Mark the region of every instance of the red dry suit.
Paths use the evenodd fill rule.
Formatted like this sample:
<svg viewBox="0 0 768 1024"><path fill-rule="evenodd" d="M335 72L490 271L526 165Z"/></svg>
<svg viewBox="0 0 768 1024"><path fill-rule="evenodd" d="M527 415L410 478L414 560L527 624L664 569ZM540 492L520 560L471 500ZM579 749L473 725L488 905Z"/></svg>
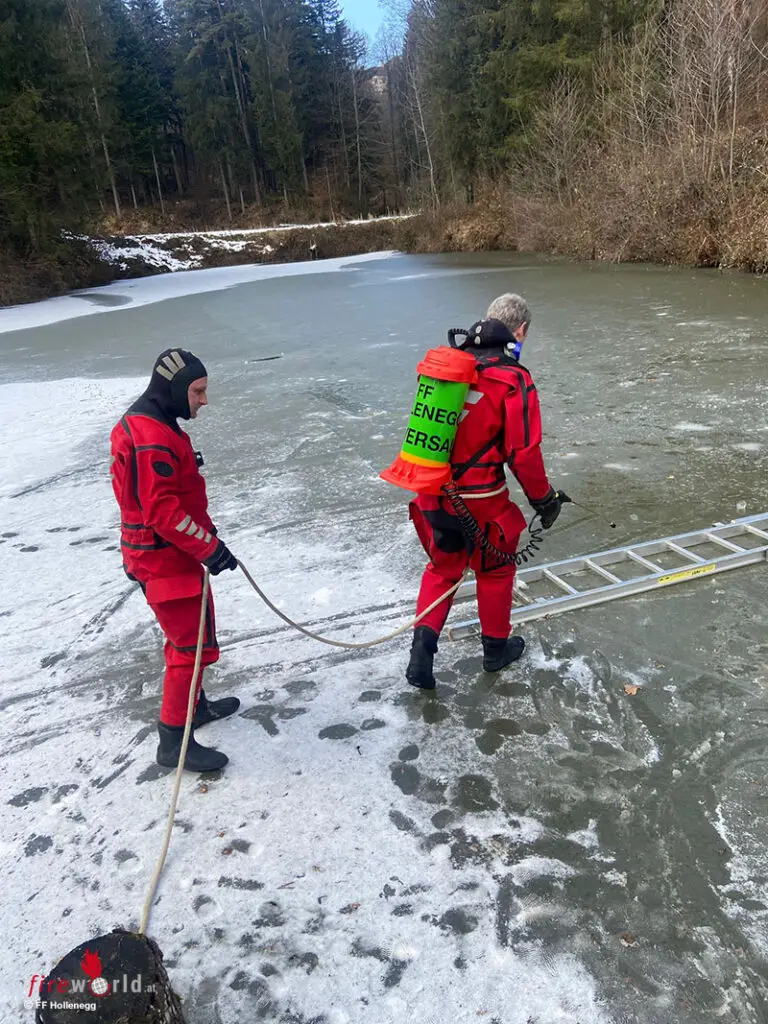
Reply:
<svg viewBox="0 0 768 1024"><path fill-rule="evenodd" d="M451 455L452 475L472 515L493 544L505 553L514 553L527 522L521 510L509 497L503 466L509 466L529 500L544 499L550 488L540 448L542 435L540 411L536 389L529 372L514 359L494 352L478 354L478 380L468 392ZM442 496L420 495L410 504L410 515L430 562L423 574L417 605L417 616L459 579L469 563L476 575L478 608L483 636L506 638L509 634L515 566L493 563L465 537L448 499ZM444 600L420 622L439 634L446 620L453 599Z"/></svg>
<svg viewBox="0 0 768 1024"><path fill-rule="evenodd" d="M203 571L201 563L215 552L218 543L215 527L208 513L206 487L189 437L170 416L162 419L136 411L142 407L142 398L121 419L111 432L112 484L121 514L121 547L126 573L138 581L165 635L165 674L160 721L169 726L184 725L200 620ZM213 599L209 591L202 659L203 667L219 659ZM151 412L152 405L143 404Z"/></svg>

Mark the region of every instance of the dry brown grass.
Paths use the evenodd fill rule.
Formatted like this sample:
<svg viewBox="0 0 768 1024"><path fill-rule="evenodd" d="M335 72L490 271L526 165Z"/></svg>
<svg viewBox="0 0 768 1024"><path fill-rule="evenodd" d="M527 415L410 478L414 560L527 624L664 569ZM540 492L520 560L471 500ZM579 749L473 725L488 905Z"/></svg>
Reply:
<svg viewBox="0 0 768 1024"><path fill-rule="evenodd" d="M262 204L248 203L242 208L238 200L230 203L231 217L224 200L207 198L187 198L167 200L164 214L157 203L136 209L124 203L120 219L112 212L108 212L92 227L95 234L113 236L154 233L174 233L229 229L244 229L277 226L281 224L331 222L335 220L356 219L360 216L351 208L331 207L325 195L312 194L303 201L295 202L289 209L283 203Z"/></svg>
<svg viewBox="0 0 768 1024"><path fill-rule="evenodd" d="M94 233L113 236L154 233L169 233L276 226L286 219L284 210L280 207L266 208L262 206L247 205L243 214L239 205L233 208L231 221L225 204L217 200L205 200L183 199L166 202L164 214L158 205L143 206L136 210L128 206L123 206L120 219L112 212L105 215L94 227ZM291 211L291 216L301 216L304 211Z"/></svg>
<svg viewBox="0 0 768 1024"><path fill-rule="evenodd" d="M514 181L482 187L473 206L444 207L434 216L424 216L405 223L399 233L399 247L412 252L500 250L536 252L582 260L676 264L699 267L725 267L760 273L768 271L768 187L745 172L730 188L717 178L709 181L681 173L679 158L675 154L660 150L643 158L634 152L602 154L577 176L567 203L543 191L536 195ZM748 167L743 153L737 166Z"/></svg>

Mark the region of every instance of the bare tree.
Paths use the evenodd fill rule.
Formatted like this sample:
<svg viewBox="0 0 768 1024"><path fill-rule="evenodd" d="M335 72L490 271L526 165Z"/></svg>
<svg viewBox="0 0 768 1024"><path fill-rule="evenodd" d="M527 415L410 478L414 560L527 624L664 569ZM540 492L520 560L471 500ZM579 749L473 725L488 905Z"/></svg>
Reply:
<svg viewBox="0 0 768 1024"><path fill-rule="evenodd" d="M393 67L402 47L402 35L391 20L387 20L380 28L374 44L374 54L381 64L386 73L386 120L388 131L389 154L396 195L399 199L401 180L399 145L395 109L395 92L393 78Z"/></svg>
<svg viewBox="0 0 768 1024"><path fill-rule="evenodd" d="M673 112L672 130L686 141L703 181L710 182L718 178L733 190L735 166L735 148L739 124L755 98L759 77L764 74L768 65L757 38L765 32L765 10L754 0L672 0L667 19L666 47Z"/></svg>
<svg viewBox="0 0 768 1024"><path fill-rule="evenodd" d="M546 179L545 186L554 190L559 202L569 202L573 200L576 176L587 142L588 104L582 87L564 74L557 78L544 105L536 112L533 129L529 135L529 145L536 158L530 166L542 168Z"/></svg>
<svg viewBox="0 0 768 1024"><path fill-rule="evenodd" d="M435 173L435 167L432 154L432 147L425 117L425 103L423 95L423 81L419 65L416 59L412 57L406 62L407 76L412 98L414 113L414 124L419 136L419 140L423 143L429 177L429 184L432 203L436 208L439 204L439 197L436 184Z"/></svg>
<svg viewBox="0 0 768 1024"><path fill-rule="evenodd" d="M659 42L659 17L653 17L637 27L630 41L609 40L603 45L595 72L594 81L598 127L604 138L620 146L640 149L645 157L652 156L669 111L669 76L665 67Z"/></svg>
<svg viewBox="0 0 768 1024"><path fill-rule="evenodd" d="M121 218L121 209L114 168L107 141L105 122L96 81L89 43L82 11L77 0L67 0L67 10L73 34L82 50L88 79L109 181L111 187L116 216Z"/></svg>

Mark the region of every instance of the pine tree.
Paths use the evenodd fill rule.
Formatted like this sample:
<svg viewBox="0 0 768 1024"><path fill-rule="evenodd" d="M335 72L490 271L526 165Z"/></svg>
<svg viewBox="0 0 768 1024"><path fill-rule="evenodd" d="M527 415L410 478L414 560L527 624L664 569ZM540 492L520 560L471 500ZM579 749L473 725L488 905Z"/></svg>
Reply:
<svg viewBox="0 0 768 1024"><path fill-rule="evenodd" d="M55 244L58 226L64 223L74 227L85 212L90 181L87 151L73 101L78 89L78 80L69 67L63 21L66 12L62 0L0 0L0 245L9 245L19 252L33 252Z"/></svg>

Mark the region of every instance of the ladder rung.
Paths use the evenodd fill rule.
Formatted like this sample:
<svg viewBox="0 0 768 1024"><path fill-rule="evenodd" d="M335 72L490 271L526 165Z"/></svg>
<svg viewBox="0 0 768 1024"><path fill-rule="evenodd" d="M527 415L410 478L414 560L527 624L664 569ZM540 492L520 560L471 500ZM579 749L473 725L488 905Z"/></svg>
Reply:
<svg viewBox="0 0 768 1024"><path fill-rule="evenodd" d="M579 591L568 584L554 573L543 567L542 574L549 580L569 593L575 595L579 593Z"/></svg>
<svg viewBox="0 0 768 1024"><path fill-rule="evenodd" d="M707 560L671 541L666 541L669 550L672 550L680 554L685 558L697 563L703 564L707 562Z"/></svg>
<svg viewBox="0 0 768 1024"><path fill-rule="evenodd" d="M748 532L760 537L765 540L768 540L768 533L753 526L752 525L744 524L744 529Z"/></svg>
<svg viewBox="0 0 768 1024"><path fill-rule="evenodd" d="M710 533L708 533L704 536L711 542L724 547L734 552L740 553L746 550L743 546L740 546L724 538L720 538Z"/></svg>
<svg viewBox="0 0 768 1024"><path fill-rule="evenodd" d="M653 573L663 572L663 568L658 565L628 549L627 554L629 558L646 567L651 569Z"/></svg>
<svg viewBox="0 0 768 1024"><path fill-rule="evenodd" d="M623 581L620 578L611 573L606 569L597 564L587 557L584 561L589 568L606 579L613 583L620 583Z"/></svg>

